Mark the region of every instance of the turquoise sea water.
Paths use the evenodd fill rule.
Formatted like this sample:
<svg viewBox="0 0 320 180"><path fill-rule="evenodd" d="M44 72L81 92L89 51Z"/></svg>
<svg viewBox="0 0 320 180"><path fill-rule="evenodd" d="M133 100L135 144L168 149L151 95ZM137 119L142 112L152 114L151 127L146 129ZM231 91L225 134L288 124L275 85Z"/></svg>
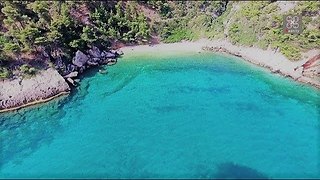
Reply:
<svg viewBox="0 0 320 180"><path fill-rule="evenodd" d="M208 53L191 54L161 55L145 55L125 56L114 66L108 68L108 74L101 74L93 70L87 73L80 86L70 96L57 99L44 104L9 113L0 114L0 177L88 177L97 178L101 177L118 178L132 177L137 178L170 178L261 177L275 178L284 177L320 177L319 116L319 90L270 73L236 58Z"/></svg>

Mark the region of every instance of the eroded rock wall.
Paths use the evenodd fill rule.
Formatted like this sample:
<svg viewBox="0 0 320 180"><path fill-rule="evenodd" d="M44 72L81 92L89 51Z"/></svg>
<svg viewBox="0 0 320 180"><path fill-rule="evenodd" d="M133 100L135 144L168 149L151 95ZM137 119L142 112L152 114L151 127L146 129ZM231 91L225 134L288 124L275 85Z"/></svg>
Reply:
<svg viewBox="0 0 320 180"><path fill-rule="evenodd" d="M33 77L29 78L23 78L11 80L0 80L0 111L4 111L5 109L9 109L21 106L39 101L44 101L44 100L60 94L69 92L70 88L68 84L62 76L53 68L51 68L42 71Z"/></svg>

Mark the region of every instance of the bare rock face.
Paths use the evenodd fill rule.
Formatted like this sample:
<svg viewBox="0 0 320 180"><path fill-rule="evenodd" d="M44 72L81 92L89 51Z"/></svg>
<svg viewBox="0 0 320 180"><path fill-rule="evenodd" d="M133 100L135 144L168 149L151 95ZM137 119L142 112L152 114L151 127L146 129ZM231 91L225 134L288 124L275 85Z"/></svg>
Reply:
<svg viewBox="0 0 320 180"><path fill-rule="evenodd" d="M76 86L75 81L73 79L69 78L65 79L74 86Z"/></svg>
<svg viewBox="0 0 320 180"><path fill-rule="evenodd" d="M73 64L79 67L80 67L84 66L89 59L89 57L79 50L76 52L76 54L72 62L73 62Z"/></svg>
<svg viewBox="0 0 320 180"><path fill-rule="evenodd" d="M73 71L75 72L72 72L64 76L64 78L74 78L78 76L78 72L77 71Z"/></svg>
<svg viewBox="0 0 320 180"><path fill-rule="evenodd" d="M88 52L91 57L94 58L101 58L101 52L100 52L99 48L98 48L94 46L88 51Z"/></svg>
<svg viewBox="0 0 320 180"><path fill-rule="evenodd" d="M105 58L116 58L116 54L115 53L103 51L101 54L102 57Z"/></svg>
<svg viewBox="0 0 320 180"><path fill-rule="evenodd" d="M109 59L115 59L124 54L122 53L124 52L117 50L101 50L97 47L93 45L90 49L85 52L80 51L80 50L76 51L75 55L73 58L71 64L69 61L63 60L63 57L57 57L54 62L55 62L55 67L59 72L62 75L66 78L68 78L71 73L76 71L80 74L85 71L85 69L95 66L104 65L109 63Z"/></svg>
<svg viewBox="0 0 320 180"><path fill-rule="evenodd" d="M86 63L90 66L98 66L99 64L95 61L90 60Z"/></svg>
<svg viewBox="0 0 320 180"><path fill-rule="evenodd" d="M0 111L6 109L13 108L21 106L38 101L44 100L65 92L66 93L70 91L70 88L68 84L60 74L54 68L50 68L42 71L33 77L28 79L24 79L4 80L0 81Z"/></svg>

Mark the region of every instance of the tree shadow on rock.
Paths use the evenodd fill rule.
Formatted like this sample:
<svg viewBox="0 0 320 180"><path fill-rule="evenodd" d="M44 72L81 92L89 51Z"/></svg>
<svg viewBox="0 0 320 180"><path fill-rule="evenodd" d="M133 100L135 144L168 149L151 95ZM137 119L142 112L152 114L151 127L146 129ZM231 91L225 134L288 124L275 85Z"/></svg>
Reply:
<svg viewBox="0 0 320 180"><path fill-rule="evenodd" d="M217 166L217 172L214 177L219 179L223 178L240 179L269 179L266 175L252 168L245 166L237 164L235 164L231 162L226 162L228 163L222 163L218 165Z"/></svg>

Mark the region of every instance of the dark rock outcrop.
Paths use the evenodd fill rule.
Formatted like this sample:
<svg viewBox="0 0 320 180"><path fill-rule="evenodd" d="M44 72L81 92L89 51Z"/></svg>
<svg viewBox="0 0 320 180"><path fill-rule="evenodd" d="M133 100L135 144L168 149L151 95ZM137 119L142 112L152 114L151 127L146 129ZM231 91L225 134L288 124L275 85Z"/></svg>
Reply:
<svg viewBox="0 0 320 180"><path fill-rule="evenodd" d="M18 78L11 80L0 80L0 112L25 106L40 102L49 100L52 98L61 94L67 93L71 90L69 85L76 86L80 80L76 78L87 69L93 66L106 65L112 65L116 63L119 56L123 54L121 51L112 51L101 50L94 46L87 51L76 51L75 55L71 61L66 59L66 57L55 54L47 53L42 56L52 59L51 60L54 64L54 68L49 68L42 71L30 79L26 78L24 79Z"/></svg>
<svg viewBox="0 0 320 180"><path fill-rule="evenodd" d="M111 50L109 51L105 50L101 50L95 46L92 46L90 49L84 52L79 50L76 52L74 58L73 56L72 62L64 60L60 57L57 57L54 61L56 69L58 69L59 73L66 79L66 81L72 85L76 85L75 84L72 78L76 78L78 75L82 73L87 69L94 66L105 65L113 65L117 62L117 58L122 55L124 55L122 51Z"/></svg>
<svg viewBox="0 0 320 180"><path fill-rule="evenodd" d="M77 71L80 73L84 71L87 68L91 66L95 66L102 65L110 63L114 63L118 61L116 60L119 56L123 55L123 52L121 51L112 50L108 51L104 50L102 51L98 48L94 46L86 52L89 54L86 54L79 50L76 52L75 56L72 61L72 64L66 64L68 65L63 64L63 62L60 57L55 61L56 65L56 67L63 71L63 75L69 74L72 72Z"/></svg>
<svg viewBox="0 0 320 180"><path fill-rule="evenodd" d="M68 64L66 67L65 75L66 74L70 74L72 72L77 71L78 68L76 68L78 67L72 64Z"/></svg>
<svg viewBox="0 0 320 180"><path fill-rule="evenodd" d="M88 54L93 58L101 58L101 53L100 49L94 46L92 48L88 50Z"/></svg>
<svg viewBox="0 0 320 180"><path fill-rule="evenodd" d="M49 54L50 58L51 58L55 65L55 67L58 71L65 79L69 84L74 85L75 85L74 80L78 75L82 73L87 69L94 66L105 65L113 65L117 62L117 58L122 55L123 55L123 51L111 50L102 50L95 46L92 46L91 48L86 51L77 50L74 57L73 57L71 62L63 58L66 58L64 57L58 56L54 58Z"/></svg>
<svg viewBox="0 0 320 180"><path fill-rule="evenodd" d="M76 52L75 58L74 56L72 63L77 66L79 67L83 67L87 62L89 59L89 57L79 50Z"/></svg>
<svg viewBox="0 0 320 180"><path fill-rule="evenodd" d="M103 51L101 55L103 59L104 58L116 58L117 56L117 54L115 53Z"/></svg>

